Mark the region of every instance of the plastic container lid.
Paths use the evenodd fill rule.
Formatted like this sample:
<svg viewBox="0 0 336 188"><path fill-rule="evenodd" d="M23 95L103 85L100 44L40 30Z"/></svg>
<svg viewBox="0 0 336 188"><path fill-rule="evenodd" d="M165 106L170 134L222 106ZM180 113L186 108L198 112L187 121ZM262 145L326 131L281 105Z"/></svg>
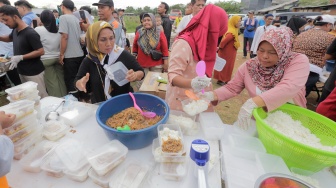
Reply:
<svg viewBox="0 0 336 188"><path fill-rule="evenodd" d="M91 168L91 165L88 163L81 168L76 171L72 171L66 170L63 171L64 173L65 174L71 179L75 181L82 182L86 180L88 176L88 172Z"/></svg>
<svg viewBox="0 0 336 188"><path fill-rule="evenodd" d="M47 175L58 178L62 177L64 175L63 170L65 167L64 165L58 156L56 155L55 150L53 150L47 154L43 160L41 167L42 170L45 171L46 171Z"/></svg>
<svg viewBox="0 0 336 188"><path fill-rule="evenodd" d="M160 166L160 173L165 179L170 180L176 180L176 181L180 180L186 175L188 170L187 166L187 162L183 162L185 163L161 163Z"/></svg>
<svg viewBox="0 0 336 188"><path fill-rule="evenodd" d="M150 167L146 165L141 164L141 162L137 161L128 161L126 165L121 168L118 169L113 175L109 183L109 188L121 188L119 187L126 188L135 188L140 187L140 186L145 178L150 169Z"/></svg>
<svg viewBox="0 0 336 188"><path fill-rule="evenodd" d="M206 139L211 140L218 140L223 138L225 134L225 128L223 123L218 114L214 112L203 112L199 114L199 121Z"/></svg>
<svg viewBox="0 0 336 188"><path fill-rule="evenodd" d="M8 96L5 98L11 102L15 102L21 100L28 100L37 101L35 100L42 98L38 95L39 91L37 90L33 92L28 95L27 95L24 97L17 99L13 99L12 97Z"/></svg>
<svg viewBox="0 0 336 188"><path fill-rule="evenodd" d="M67 139L66 141L62 142L59 146L55 148L55 152L59 158L63 163L66 169L73 172L73 171L77 171L87 164L88 162L86 158L85 152L81 143L73 139Z"/></svg>
<svg viewBox="0 0 336 188"><path fill-rule="evenodd" d="M196 116L190 116L186 113L181 111L171 110L170 109L170 113L169 118L167 122L167 124L175 124L179 125L181 130L184 135L194 135L199 131L199 127L195 120L196 118Z"/></svg>
<svg viewBox="0 0 336 188"><path fill-rule="evenodd" d="M37 90L37 86L38 84L34 82L30 81L27 82L26 82L17 86L15 86L5 90L6 94L7 92L9 96L10 96L12 100L16 100L24 98L28 95L29 95Z"/></svg>
<svg viewBox="0 0 336 188"><path fill-rule="evenodd" d="M111 66L112 73L114 76L114 80L112 80L120 86L122 86L128 83L129 82L126 78L126 77L128 70L124 64L120 61L117 62L112 65Z"/></svg>
<svg viewBox="0 0 336 188"><path fill-rule="evenodd" d="M60 116L64 123L70 126L75 126L79 124L86 119L92 114L92 110L88 107L82 106L75 106L74 108L61 114L61 116Z"/></svg>
<svg viewBox="0 0 336 188"><path fill-rule="evenodd" d="M5 105L5 106L0 107L0 111L4 111L7 113L11 113L16 115L16 119L15 119L14 123L24 117L34 112L34 101L26 100L22 100L20 101L19 101Z"/></svg>
<svg viewBox="0 0 336 188"><path fill-rule="evenodd" d="M122 143L117 140L112 140L112 141L90 153L87 157L88 160L92 167L96 172L99 176L103 176L118 165L125 160L127 152L128 152L128 148L123 145Z"/></svg>
<svg viewBox="0 0 336 188"><path fill-rule="evenodd" d="M179 126L175 124L161 124L157 127L158 131L158 136L160 145L164 154L168 154L166 153L180 155L184 152L184 150L183 135L181 130ZM164 151L165 144L170 144L175 146L174 150L178 150L178 151L174 152ZM178 142L176 143L171 143L170 140L175 140ZM180 147L176 145L180 144L182 145L180 149L180 151L178 147Z"/></svg>
<svg viewBox="0 0 336 188"><path fill-rule="evenodd" d="M19 161L20 164L24 170L28 172L32 172L36 173L41 171L41 169L40 167L42 163L44 158L49 151L56 145L56 143L44 140L35 146L35 148L31 151Z"/></svg>
<svg viewBox="0 0 336 188"><path fill-rule="evenodd" d="M48 140L55 141L59 139L65 135L68 128L65 124L60 121L57 121L51 120L47 122L46 122L43 130L43 134Z"/></svg>
<svg viewBox="0 0 336 188"><path fill-rule="evenodd" d="M231 146L239 148L263 153L266 153L266 149L258 138L250 136L246 136L234 134L228 136L231 144Z"/></svg>
<svg viewBox="0 0 336 188"><path fill-rule="evenodd" d="M88 175L93 181L95 183L100 186L104 188L109 188L109 183L111 178L114 173L114 171L111 171L106 174L103 176L99 176L93 168L91 168L88 173Z"/></svg>
<svg viewBox="0 0 336 188"><path fill-rule="evenodd" d="M218 56L218 54L216 54L216 59L214 67L214 70L218 71L222 71L224 67L226 64L226 60Z"/></svg>

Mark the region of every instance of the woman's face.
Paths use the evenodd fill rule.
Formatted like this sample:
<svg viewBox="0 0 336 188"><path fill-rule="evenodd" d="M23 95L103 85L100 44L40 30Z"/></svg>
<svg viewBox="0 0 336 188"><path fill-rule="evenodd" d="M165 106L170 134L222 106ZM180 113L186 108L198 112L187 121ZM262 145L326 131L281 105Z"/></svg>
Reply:
<svg viewBox="0 0 336 188"><path fill-rule="evenodd" d="M271 67L276 65L279 60L279 58L276 51L272 45L268 42L266 41L262 41L264 42L261 42L258 48L257 53L257 57L259 60L259 61L263 67Z"/></svg>
<svg viewBox="0 0 336 188"><path fill-rule="evenodd" d="M241 24L241 18L235 26L236 28L240 28Z"/></svg>
<svg viewBox="0 0 336 188"><path fill-rule="evenodd" d="M142 23L144 28L147 29L149 29L153 27L153 23L150 17L144 17L143 19L143 23Z"/></svg>
<svg viewBox="0 0 336 188"><path fill-rule="evenodd" d="M115 37L113 31L109 28L105 28L101 30L99 35L98 38L98 47L100 52L105 54L109 54L113 49L115 41Z"/></svg>

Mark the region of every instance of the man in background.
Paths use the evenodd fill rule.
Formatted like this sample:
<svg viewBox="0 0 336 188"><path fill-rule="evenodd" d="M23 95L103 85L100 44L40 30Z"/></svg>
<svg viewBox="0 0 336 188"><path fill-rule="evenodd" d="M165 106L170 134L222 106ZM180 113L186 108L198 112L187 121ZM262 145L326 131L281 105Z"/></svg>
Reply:
<svg viewBox="0 0 336 188"><path fill-rule="evenodd" d="M55 9L52 11L56 21L56 24L58 27L59 23L59 12Z"/></svg>
<svg viewBox="0 0 336 188"><path fill-rule="evenodd" d="M192 18L194 16L204 8L206 1L207 0L191 0L191 5L192 13L186 16L184 16L177 27L176 32L177 34L181 32L184 28L185 29L188 24Z"/></svg>
<svg viewBox="0 0 336 188"><path fill-rule="evenodd" d="M10 35L0 37L0 41L9 42L13 41L14 56L11 57L9 70L10 69L12 70L17 67L20 78L22 82L32 81L38 83L37 88L42 99L47 96L48 96L45 85L44 78L44 67L42 62L39 58L44 54L44 50L41 42L39 34L32 28L28 26L21 18L20 14L16 8L8 5L5 5L0 8L0 15L5 24L10 28L13 29Z"/></svg>
<svg viewBox="0 0 336 188"><path fill-rule="evenodd" d="M163 2L161 2L157 9L157 13L161 15L162 21L162 25L164 30L164 34L165 34L167 40L168 48L170 47L170 40L172 28L172 24L170 20L168 15L169 7L167 3Z"/></svg>
<svg viewBox="0 0 336 188"><path fill-rule="evenodd" d="M99 20L101 21L105 21L109 23L113 26L115 35L115 41L119 41L121 37L123 31L122 28L122 24L121 24L116 20L114 18L112 12L113 14L114 8L114 4L112 0L100 0L98 1L100 2L91 4L94 6L98 6L98 12Z"/></svg>
<svg viewBox="0 0 336 188"><path fill-rule="evenodd" d="M37 15L34 13L33 13L31 9L34 7L27 1L25 0L20 0L14 3L14 4L22 18L22 19L28 26L32 26L32 21L35 19L37 19Z"/></svg>
<svg viewBox="0 0 336 188"><path fill-rule="evenodd" d="M73 15L74 3L70 0L63 0L61 6L61 10L63 14L60 18L59 31L57 31L61 34L60 51L59 64L63 65L64 73L64 79L67 89L68 93L73 95L79 99L79 93L74 86L74 80L76 75L78 71L84 55L83 51L80 44L80 38L81 30L78 18Z"/></svg>
<svg viewBox="0 0 336 188"><path fill-rule="evenodd" d="M126 26L124 21L124 17L123 17L125 10L123 9L119 9L118 12L119 17L119 21L122 25L123 28L126 28Z"/></svg>
<svg viewBox="0 0 336 188"><path fill-rule="evenodd" d="M12 57L13 55L13 43L11 42L4 42L0 41L0 56L4 56L7 55L7 57ZM21 84L21 81L19 75L17 71L17 68L13 68L15 69L6 72L6 73L9 78L9 79L15 86ZM11 29L0 20L0 36L8 36L12 31L12 29ZM7 87L6 80L6 76L2 76L0 79L1 86L1 90L5 90ZM0 0L0 7L4 6L5 5L11 5L9 1L10 0Z"/></svg>

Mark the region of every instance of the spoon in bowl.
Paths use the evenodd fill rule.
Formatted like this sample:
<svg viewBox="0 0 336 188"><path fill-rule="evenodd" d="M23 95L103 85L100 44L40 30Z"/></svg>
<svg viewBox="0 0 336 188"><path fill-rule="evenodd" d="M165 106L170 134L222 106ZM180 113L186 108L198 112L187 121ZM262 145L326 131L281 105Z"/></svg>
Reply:
<svg viewBox="0 0 336 188"><path fill-rule="evenodd" d="M45 120L46 122L50 120L58 120L60 115L57 111L57 109L63 105L65 101L64 99L53 111L51 111L48 113L47 114L45 117Z"/></svg>
<svg viewBox="0 0 336 188"><path fill-rule="evenodd" d="M129 96L130 95L132 99L134 104L134 108L135 108L140 111L142 115L148 118L153 118L157 115L156 114L155 112L146 112L142 111L140 107L136 104L136 101L134 96L133 93L129 92Z"/></svg>

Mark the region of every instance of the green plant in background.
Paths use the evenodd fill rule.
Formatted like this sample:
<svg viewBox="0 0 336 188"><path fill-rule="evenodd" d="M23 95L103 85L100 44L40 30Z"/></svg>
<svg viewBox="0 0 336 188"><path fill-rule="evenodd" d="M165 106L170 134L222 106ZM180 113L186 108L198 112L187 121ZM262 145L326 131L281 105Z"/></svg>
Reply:
<svg viewBox="0 0 336 188"><path fill-rule="evenodd" d="M329 2L329 0L299 0L299 5L302 6L314 6L323 5L327 5Z"/></svg>

